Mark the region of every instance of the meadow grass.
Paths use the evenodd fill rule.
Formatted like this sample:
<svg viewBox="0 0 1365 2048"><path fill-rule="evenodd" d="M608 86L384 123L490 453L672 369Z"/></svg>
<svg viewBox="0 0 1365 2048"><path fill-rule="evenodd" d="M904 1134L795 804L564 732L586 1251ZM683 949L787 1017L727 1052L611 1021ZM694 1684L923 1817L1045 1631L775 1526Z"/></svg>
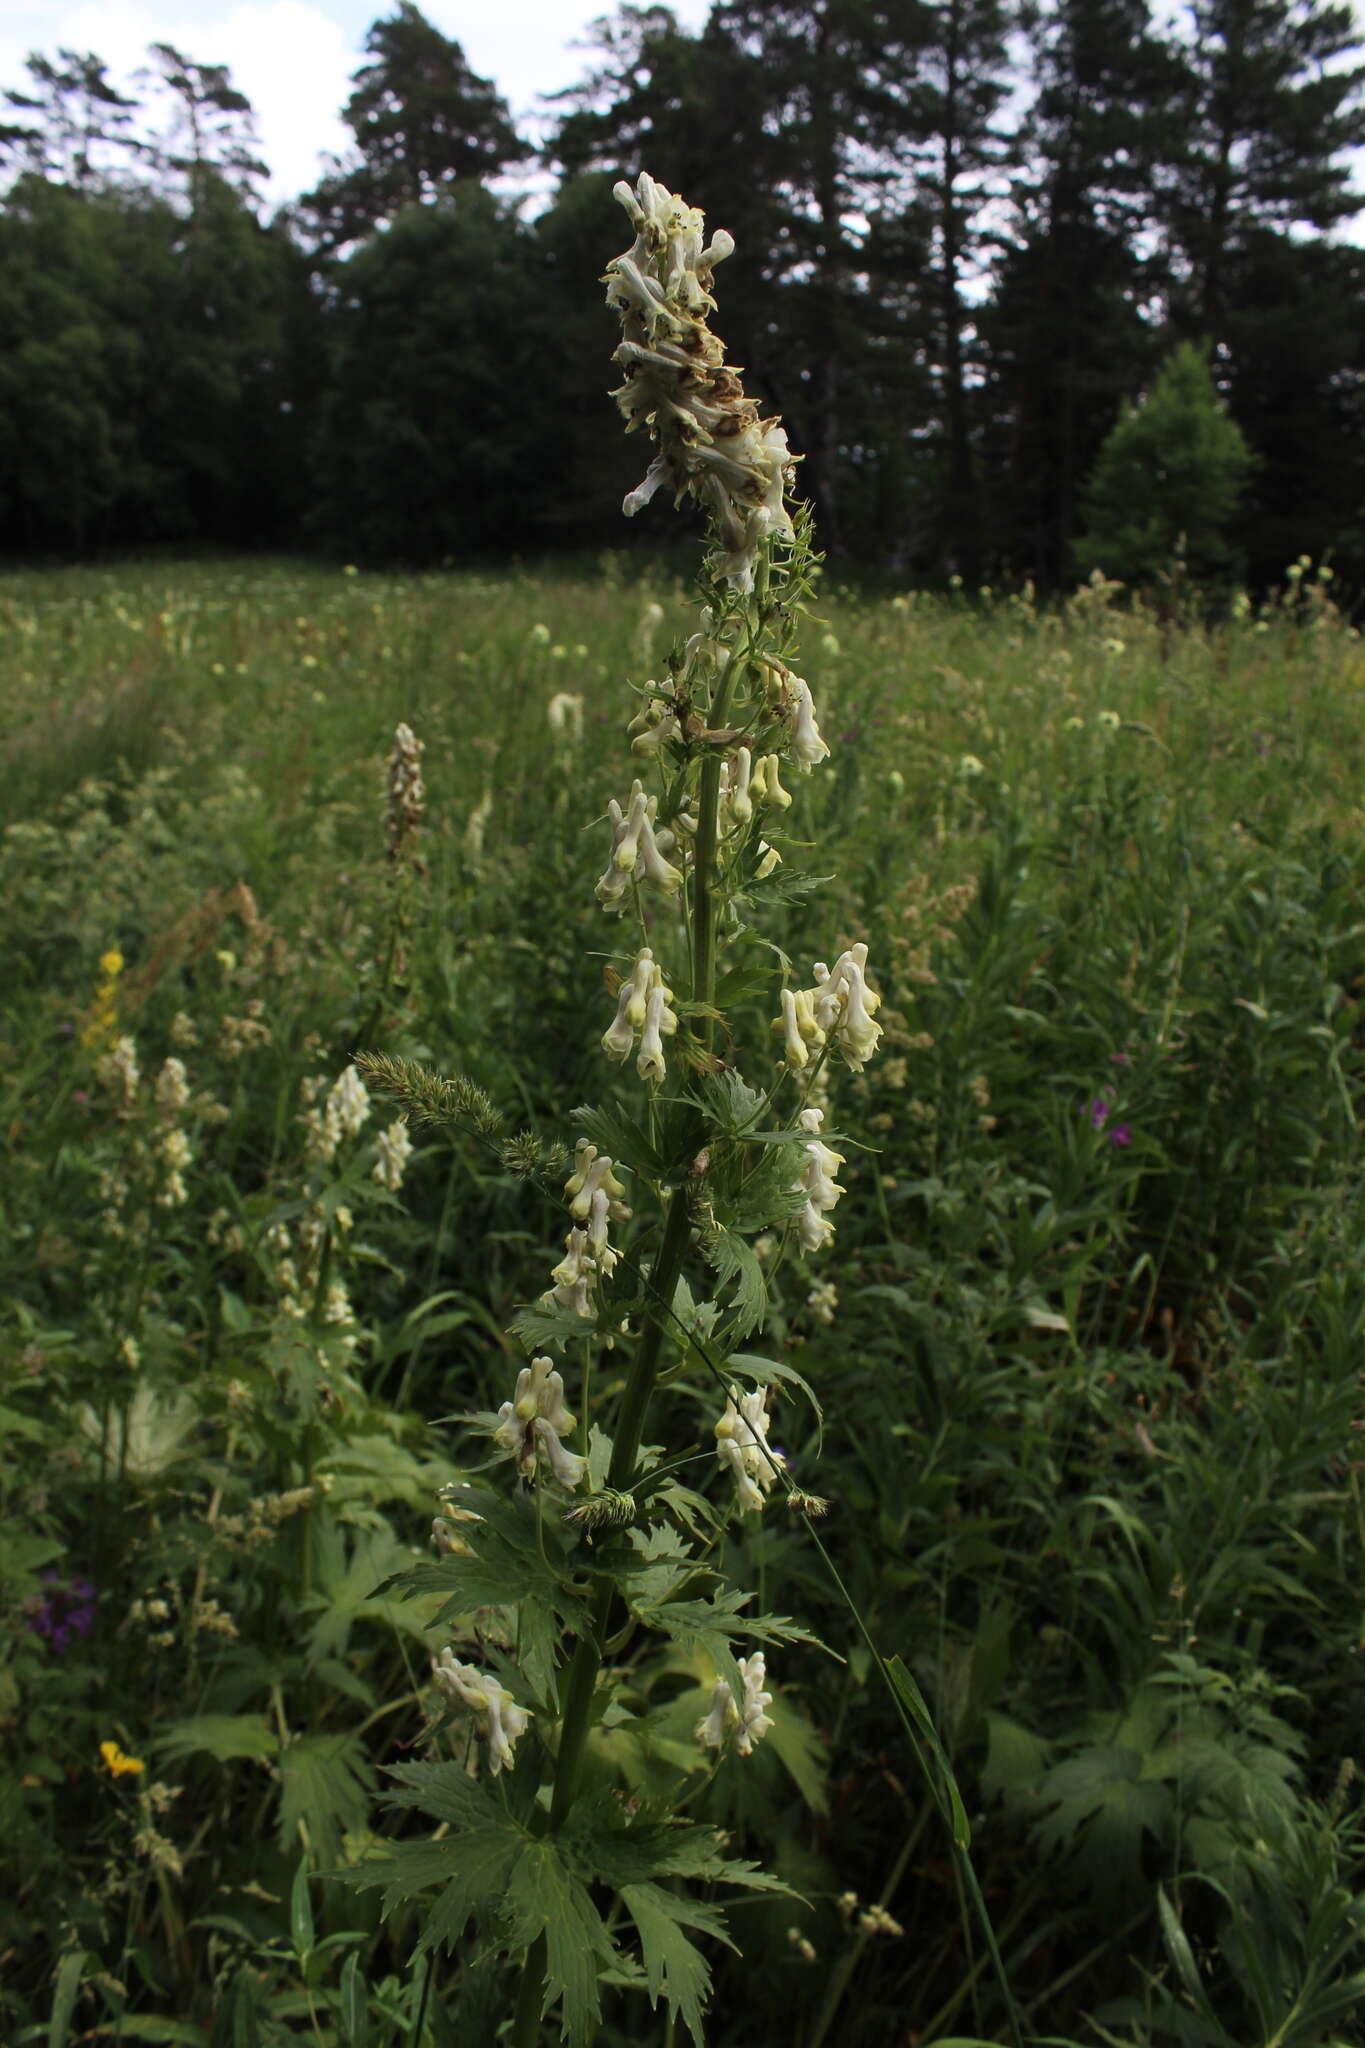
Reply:
<svg viewBox="0 0 1365 2048"><path fill-rule="evenodd" d="M696 602L671 567L614 557L591 564L391 578L289 563L125 567L0 577L0 877L8 943L0 1006L0 1282L4 1825L22 1882L0 1914L5 2039L494 2041L508 1987L461 1956L408 1966L419 1924L307 1880L365 1852L383 1767L424 1739L431 1607L377 1590L423 1544L436 1489L465 1468L449 1415L503 1398L514 1309L540 1292L563 1230L557 1203L470 1143L422 1136L400 1191L376 1176L382 1109L326 1152L318 1125L333 1082L365 1043L470 1075L515 1122L538 1128L602 1092L599 874L630 681L653 678ZM1297 2045L1362 2040L1364 1843L1352 1777L1361 1745L1360 1242L1362 644L1312 571L1223 623L1160 616L1097 584L1066 605L823 588L804 653L833 757L798 790L792 828L831 879L775 933L798 962L866 935L885 1004L885 1056L832 1088L849 1155L834 1251L780 1278L770 1340L822 1404L829 1546L885 1653L900 1653L924 1690L972 1817L975 1861L1030 2040ZM894 1722L800 1529L769 1521L730 1540L736 1574L845 1655L843 1664L787 1646L776 1732L744 1769L698 1783L695 1804L810 1901L758 1899L735 1918L742 1959L720 1959L708 2040L1005 2040L1005 2016L946 1855L937 1806L908 1777ZM424 741L423 869L397 879L384 857L383 767L400 719ZM708 1676L683 1660L639 1677L659 1758L678 1768ZM647 1801L652 1760L607 1726L593 1736L596 1765ZM621 1988L599 2041L665 2040L639 1993ZM799 1474L818 1432L796 1400L773 1428ZM769 1026L738 1002L729 1028L752 1048ZM582 724L546 721L559 694L581 698Z"/></svg>

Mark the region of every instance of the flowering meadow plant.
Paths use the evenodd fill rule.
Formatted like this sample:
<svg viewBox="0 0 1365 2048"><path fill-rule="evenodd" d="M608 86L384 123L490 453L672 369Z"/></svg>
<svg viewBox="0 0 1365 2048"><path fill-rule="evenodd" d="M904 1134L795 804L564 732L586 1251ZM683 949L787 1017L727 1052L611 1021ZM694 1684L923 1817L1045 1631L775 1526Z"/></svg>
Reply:
<svg viewBox="0 0 1365 2048"><path fill-rule="evenodd" d="M579 1131L564 1184L564 1254L512 1327L526 1359L497 1415L467 1418L488 1453L448 1493L434 1533L441 1560L404 1575L403 1591L441 1595L451 1638L431 1666L454 1761L399 1766L395 1802L445 1823L440 1841L397 1844L346 1878L385 1889L388 1906L439 1885L418 1947L454 1942L473 1921L479 1948L524 1961L512 2039L531 2044L556 2007L564 2039L590 2039L605 1972L664 2000L699 2043L710 1972L693 1936L729 1939L716 1889L784 1891L779 1879L729 1854L720 1833L682 1815L700 1773L743 1768L781 1713L781 1645L813 1640L799 1623L760 1611L724 1568L726 1532L784 1500L803 1517L824 1507L769 1438L776 1392L815 1396L791 1366L752 1351L783 1254L812 1259L830 1244L843 1158L826 1126L830 1064L861 1073L883 1035L864 942L801 975L763 933L764 916L809 892L783 827L795 783L829 756L810 686L796 670L797 635L815 567L807 516L789 497L795 468L779 421L762 418L709 325L714 267L734 246L724 233L706 243L702 215L645 175L617 189L636 240L607 270L608 299L622 317L620 407L629 429L646 428L657 451L628 514L662 486L703 506L709 523L696 627L627 709L630 764L606 803L605 865L596 884L610 1008L600 1031L602 1059L630 1082L618 1102L574 1112ZM493 1138L495 1117L467 1088L378 1055L359 1064L422 1119L463 1121ZM706 1706L691 1729L693 1757L660 1774L641 1672L689 1672ZM543 1177L545 1149L526 1139L526 1169Z"/></svg>

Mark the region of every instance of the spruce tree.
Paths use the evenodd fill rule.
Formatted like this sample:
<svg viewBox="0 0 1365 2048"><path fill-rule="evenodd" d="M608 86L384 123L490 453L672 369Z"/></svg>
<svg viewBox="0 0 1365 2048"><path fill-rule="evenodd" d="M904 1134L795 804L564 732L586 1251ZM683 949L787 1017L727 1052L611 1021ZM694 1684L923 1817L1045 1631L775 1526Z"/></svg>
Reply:
<svg viewBox="0 0 1365 2048"><path fill-rule="evenodd" d="M1128 584L1151 585L1170 574L1179 562L1200 586L1226 582L1237 566L1230 536L1253 461L1245 440L1220 398L1211 377L1208 347L1184 341L1175 347L1138 403L1128 405L1104 443L1084 495L1085 532L1074 548L1076 565L1082 574L1097 569Z"/></svg>

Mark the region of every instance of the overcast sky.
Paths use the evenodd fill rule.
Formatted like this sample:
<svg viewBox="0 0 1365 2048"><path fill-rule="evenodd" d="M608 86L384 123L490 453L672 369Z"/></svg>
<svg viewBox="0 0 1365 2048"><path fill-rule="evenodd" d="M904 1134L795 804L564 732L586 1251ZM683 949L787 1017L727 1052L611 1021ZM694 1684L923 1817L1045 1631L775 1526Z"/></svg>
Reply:
<svg viewBox="0 0 1365 2048"><path fill-rule="evenodd" d="M170 42L201 63L224 63L256 111L263 154L273 173L267 196L274 204L293 197L315 184L319 156L343 150L348 137L339 118L370 22L393 9L385 0L181 0L0 0L0 87L25 84L24 58L31 49L52 55L60 46L104 57L116 83L126 84L153 41ZM614 10L614 0L419 0L422 10L440 29L460 42L474 71L493 79L522 123L537 111L537 96L573 83L585 69L585 54L570 47L594 18ZM684 27L699 29L709 11L709 0L669 0ZM1352 240L1365 241L1364 213L1342 231ZM1355 185L1365 190L1364 151L1357 159Z"/></svg>
<svg viewBox="0 0 1365 2048"><path fill-rule="evenodd" d="M116 83L124 84L154 41L170 42L200 63L224 63L256 111L263 154L273 173L268 197L277 203L313 185L320 154L343 149L348 135L338 118L371 21L394 10L385 0L187 0L5 0L0 6L0 87L25 84L24 59L31 50L52 56L59 46L104 57ZM461 44L474 71L494 80L519 119L534 113L538 95L573 83L585 68L585 55L568 47L594 18L614 10L614 0L418 0L429 20ZM669 0L684 27L699 28L709 11L709 0Z"/></svg>

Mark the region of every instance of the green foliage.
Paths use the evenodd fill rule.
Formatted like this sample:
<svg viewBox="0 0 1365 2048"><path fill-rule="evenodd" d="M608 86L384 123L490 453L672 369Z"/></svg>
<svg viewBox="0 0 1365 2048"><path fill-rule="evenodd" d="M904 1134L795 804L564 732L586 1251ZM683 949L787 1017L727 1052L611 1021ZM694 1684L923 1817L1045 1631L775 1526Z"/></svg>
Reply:
<svg viewBox="0 0 1365 2048"><path fill-rule="evenodd" d="M1179 563L1200 584L1226 580L1235 566L1230 536L1252 461L1243 434L1225 410L1211 379L1208 350L1187 342L1174 349L1139 402L1127 406L1102 447L1084 496L1085 532L1074 553L1082 574L1095 569L1142 586L1173 576Z"/></svg>
<svg viewBox="0 0 1365 2048"><path fill-rule="evenodd" d="M307 2029L374 2047L495 2035L516 2008L511 1946L554 1898L579 1950L558 1952L547 2040L606 1927L599 2043L696 2037L730 2048L775 2010L800 2041L878 2048L906 2025L935 2040L1008 2038L993 1979L966 1959L941 1803L906 1782L902 1728L795 1515L734 1523L707 1436L723 1403L701 1345L740 1389L766 1385L790 1479L831 1499L820 1539L937 1729L1029 2040L1224 2048L1358 2039L1364 1870L1356 1784L1359 1499L1360 651L1315 569L1216 628L1170 622L1097 587L1060 612L825 594L808 669L827 733L864 732L797 789L791 833L839 877L799 909L754 908L798 969L866 927L890 1041L863 1075L833 1071L827 1126L848 1161L829 1252L760 1262L768 1319L762 1340L730 1331L754 1273L732 1247L791 1194L785 1101L745 1095L772 1055L771 1015L735 982L735 1056L716 1077L691 1070L651 1117L633 1078L570 1130L632 1165L630 1201L688 1171L687 1116L715 1119L682 1293L649 1471L596 1527L568 1520L568 1496L509 1498L452 1417L493 1414L512 1386L508 1331L559 1255L563 1166L522 1178L496 1148L506 1130L564 1134L563 1106L598 1096L610 1000L584 955L603 835L581 832L582 791L618 788L595 723L561 769L544 710L560 688L591 695L682 628L671 586L516 572L412 580L279 567L85 572L2 581L0 885L8 916L0 1086L0 1819L17 1879L0 1904L0 2035L44 2041L59 2007L71 2037L282 2044ZM628 1588L587 1734L582 1800L552 1839L518 1771L472 1782L426 1671L442 1644L498 1674L552 1741L571 1647L611 1574ZM490 1145L457 1124L419 1129L401 1191L379 1185L376 1137L416 1095L385 1097L327 1163L309 1156L303 1081L331 1088L380 1003L375 1051L480 1090L503 1121ZM396 910L379 811L395 702L424 739L428 810L400 977L382 978ZM755 1755L710 1776L694 1736L719 1667L764 1645L781 1693ZM153 1081L169 1052L188 1070L186 1202L164 1207ZM124 955L114 1006L143 1069L132 1104L86 1044L110 946ZM624 1342L572 1396L603 1486ZM444 1487L467 1545L398 1592ZM580 1387L582 1319L523 1325ZM650 1241L625 1233L619 1316L641 1314ZM82 1580L96 1588L89 1634L59 1624ZM881 1896L905 1938L858 1923ZM312 1315L342 1280L348 1319ZM103 1741L146 1769L109 1775Z"/></svg>

